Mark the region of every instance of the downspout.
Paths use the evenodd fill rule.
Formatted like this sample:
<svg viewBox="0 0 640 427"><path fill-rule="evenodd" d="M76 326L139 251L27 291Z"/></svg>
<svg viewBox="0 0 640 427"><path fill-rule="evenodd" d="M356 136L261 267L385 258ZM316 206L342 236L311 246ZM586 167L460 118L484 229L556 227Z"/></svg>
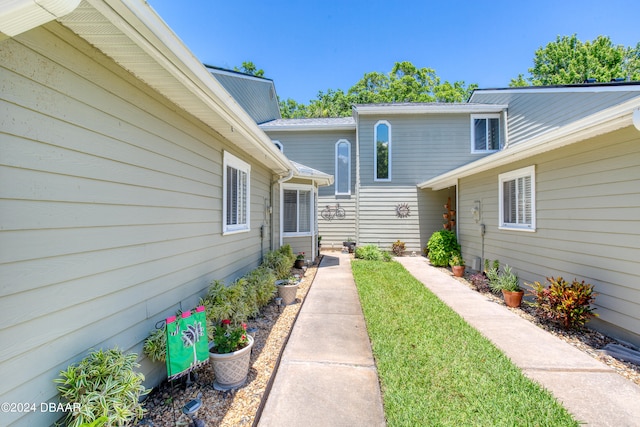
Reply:
<svg viewBox="0 0 640 427"><path fill-rule="evenodd" d="M278 191L282 190L281 189L280 185L285 182L293 178L294 173L294 169L290 168L286 176L280 178L272 182L271 189L271 220L272 228L274 223L273 218L273 206L275 198L275 187L277 183ZM279 214L278 237L278 245L282 247L283 241L282 232L283 222L282 213L280 209L278 209ZM271 247L272 251L274 248L276 243L275 241L275 237L272 230Z"/></svg>

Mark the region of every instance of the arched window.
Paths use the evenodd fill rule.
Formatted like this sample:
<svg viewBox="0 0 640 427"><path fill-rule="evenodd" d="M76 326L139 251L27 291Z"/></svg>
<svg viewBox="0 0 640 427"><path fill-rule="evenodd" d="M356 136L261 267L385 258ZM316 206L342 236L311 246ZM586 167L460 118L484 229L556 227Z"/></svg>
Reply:
<svg viewBox="0 0 640 427"><path fill-rule="evenodd" d="M349 195L351 192L351 163L350 142L344 139L340 139L335 145L335 195Z"/></svg>
<svg viewBox="0 0 640 427"><path fill-rule="evenodd" d="M277 140L273 140L273 142L280 151L283 152L283 144L279 141Z"/></svg>
<svg viewBox="0 0 640 427"><path fill-rule="evenodd" d="M374 181L391 181L391 154L392 150L391 137L391 125L386 121L380 121L375 125L374 132Z"/></svg>

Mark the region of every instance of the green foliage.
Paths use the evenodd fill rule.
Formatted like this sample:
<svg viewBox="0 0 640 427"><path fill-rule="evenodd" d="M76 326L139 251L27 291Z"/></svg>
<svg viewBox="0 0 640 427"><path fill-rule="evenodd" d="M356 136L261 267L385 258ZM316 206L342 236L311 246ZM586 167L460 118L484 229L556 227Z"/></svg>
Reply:
<svg viewBox="0 0 640 427"><path fill-rule="evenodd" d="M386 261L390 260L390 256L387 252L382 252L377 246L373 244L368 245L360 246L355 249L355 258L372 261Z"/></svg>
<svg viewBox="0 0 640 427"><path fill-rule="evenodd" d="M105 425L109 418L105 416L101 416L94 421L89 423L84 423L79 426L80 427L101 427Z"/></svg>
<svg viewBox="0 0 640 427"><path fill-rule="evenodd" d="M392 252L397 256L402 256L405 250L405 243L401 241L398 239L397 241L392 244Z"/></svg>
<svg viewBox="0 0 640 427"><path fill-rule="evenodd" d="M570 284L561 277L556 278L552 277L546 279L550 286L547 287L538 282L533 282L531 294L535 297L535 301L529 305L535 307L537 316L541 318L555 322L567 329L581 329L589 319L598 315L592 312L596 310L590 307L594 300L597 294L593 292L593 285L584 283L586 281L578 282L576 279Z"/></svg>
<svg viewBox="0 0 640 427"><path fill-rule="evenodd" d="M247 61L243 62L242 63L241 68L235 67L234 66L234 71L236 71L240 72L254 76L260 77L264 77L264 70L262 69L258 69L254 63L250 61L246 62Z"/></svg>
<svg viewBox="0 0 640 427"><path fill-rule="evenodd" d="M489 280L489 286L493 292L499 293L503 290L514 292L520 291L522 290L519 285L519 280L517 275L513 273L511 267L507 265L505 265L502 273L494 264L494 268L487 271L487 276Z"/></svg>
<svg viewBox="0 0 640 427"><path fill-rule="evenodd" d="M228 319L223 319L220 323L213 326L212 337L213 344L212 351L219 354L227 354L241 349L247 346L249 343L246 332L246 323L234 324Z"/></svg>
<svg viewBox="0 0 640 427"><path fill-rule="evenodd" d="M441 267L448 266L451 257L453 253L459 253L460 249L456 236L452 231L443 229L433 233L427 244L429 259L432 265Z"/></svg>
<svg viewBox="0 0 640 427"><path fill-rule="evenodd" d="M465 266L465 262L461 254L459 253L453 253L449 262L449 265L453 267L454 266Z"/></svg>
<svg viewBox="0 0 640 427"><path fill-rule="evenodd" d="M391 71L387 74L378 72L368 72L346 92L340 89L335 90L329 89L325 92L319 91L316 99L310 100L308 105L302 104L290 99L279 101L281 112L283 118L323 117L344 117L352 115L352 104L404 102L465 102L477 85L473 84L468 86L462 81L451 83L447 81L442 82L433 69L417 67L409 61L395 62Z"/></svg>
<svg viewBox="0 0 640 427"><path fill-rule="evenodd" d="M262 264L228 286L221 280L216 280L212 282L200 304L204 306L208 325L215 325L227 319L236 324L240 324L257 315L262 307L268 304L274 296L277 290L275 286L276 274L281 275L283 279L288 277L295 257L290 246L286 245L277 250L268 252L265 256ZM145 341L143 351L152 361L164 362L166 357L166 337L163 329L159 329L152 332ZM209 339L213 339L215 327L209 327Z"/></svg>
<svg viewBox="0 0 640 427"><path fill-rule="evenodd" d="M126 354L115 348L104 351L100 350L91 353L77 364L72 364L65 370L60 372L60 378L54 379L61 397L72 404L78 404L79 410L67 413L65 420L66 426L77 427L87 424L98 423L101 417L107 417L107 426L124 425L129 422L143 417L144 411L138 399L150 391L143 386L144 376L133 369L140 367L137 361L137 354L133 353Z"/></svg>
<svg viewBox="0 0 640 427"><path fill-rule="evenodd" d="M550 85L583 83L587 79L594 79L599 82L608 82L616 78L629 78L633 80L640 80L640 43L634 48L614 45L608 36L599 36L592 41L581 42L574 33L572 36L557 36L556 40L537 50L534 55L534 66L529 69L530 77L525 80L523 74L511 80L510 87L527 86L526 80L533 85Z"/></svg>

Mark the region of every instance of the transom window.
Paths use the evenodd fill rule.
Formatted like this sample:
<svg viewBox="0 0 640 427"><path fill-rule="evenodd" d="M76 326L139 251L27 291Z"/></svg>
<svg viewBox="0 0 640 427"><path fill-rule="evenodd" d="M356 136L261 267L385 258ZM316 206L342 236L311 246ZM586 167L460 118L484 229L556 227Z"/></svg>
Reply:
<svg viewBox="0 0 640 427"><path fill-rule="evenodd" d="M374 152L374 181L391 181L391 125L386 121L380 121L375 125L374 132L374 139L375 143Z"/></svg>
<svg viewBox="0 0 640 427"><path fill-rule="evenodd" d="M351 171L350 142L343 139L337 142L335 146L335 194L340 195L347 195L351 193Z"/></svg>
<svg viewBox="0 0 640 427"><path fill-rule="evenodd" d="M483 114L481 115L471 115L471 148L472 152L490 152L499 150L501 145L500 124L500 114Z"/></svg>
<svg viewBox="0 0 640 427"><path fill-rule="evenodd" d="M250 165L229 153L225 151L223 163L223 203L224 207L223 214L223 234L246 231L249 231L249 201Z"/></svg>
<svg viewBox="0 0 640 427"><path fill-rule="evenodd" d="M528 231L535 231L535 166L528 167L505 173L499 175L499 198L500 204L499 227L506 229L514 229Z"/></svg>
<svg viewBox="0 0 640 427"><path fill-rule="evenodd" d="M296 186L294 187L288 186L283 189L283 233L290 235L294 234L299 235L305 235L311 233L312 229L312 222L313 190L307 186Z"/></svg>

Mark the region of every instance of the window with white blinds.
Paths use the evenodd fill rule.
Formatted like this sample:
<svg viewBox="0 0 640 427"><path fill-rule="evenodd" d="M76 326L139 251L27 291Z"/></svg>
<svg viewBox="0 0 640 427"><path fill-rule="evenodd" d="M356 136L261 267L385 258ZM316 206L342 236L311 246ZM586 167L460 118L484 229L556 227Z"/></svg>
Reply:
<svg viewBox="0 0 640 427"><path fill-rule="evenodd" d="M499 150L501 146L500 123L500 114L483 114L479 115L471 115L471 152L491 152Z"/></svg>
<svg viewBox="0 0 640 427"><path fill-rule="evenodd" d="M283 232L291 234L307 234L311 232L312 228L312 217L311 213L312 203L312 190L299 188L285 188L283 191Z"/></svg>
<svg viewBox="0 0 640 427"><path fill-rule="evenodd" d="M224 208L223 213L223 233L229 233L245 231L249 231L249 197L250 165L225 151L223 163L223 204Z"/></svg>
<svg viewBox="0 0 640 427"><path fill-rule="evenodd" d="M499 201L500 205L499 214L499 228L514 229L530 231L535 231L535 167L531 166L525 168L505 173L499 175Z"/></svg>

